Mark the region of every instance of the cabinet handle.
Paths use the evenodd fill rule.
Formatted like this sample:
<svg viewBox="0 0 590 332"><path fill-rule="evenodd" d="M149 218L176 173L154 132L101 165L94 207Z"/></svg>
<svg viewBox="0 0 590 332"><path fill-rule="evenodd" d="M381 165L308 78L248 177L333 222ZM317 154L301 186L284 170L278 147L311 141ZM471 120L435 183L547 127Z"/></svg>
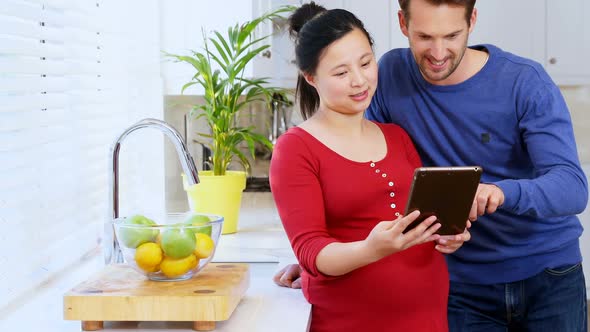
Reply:
<svg viewBox="0 0 590 332"><path fill-rule="evenodd" d="M549 60L549 63L552 64L552 65L557 63L557 59L555 57L551 57Z"/></svg>
<svg viewBox="0 0 590 332"><path fill-rule="evenodd" d="M269 50L264 51L261 55L263 56L261 57L269 58L270 60L271 56L271 51Z"/></svg>

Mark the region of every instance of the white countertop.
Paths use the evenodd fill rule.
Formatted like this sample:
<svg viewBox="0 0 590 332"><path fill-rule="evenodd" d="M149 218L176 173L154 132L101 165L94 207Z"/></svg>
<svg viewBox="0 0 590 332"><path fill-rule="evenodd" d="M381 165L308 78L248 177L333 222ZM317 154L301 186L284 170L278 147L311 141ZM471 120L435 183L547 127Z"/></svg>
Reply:
<svg viewBox="0 0 590 332"><path fill-rule="evenodd" d="M222 235L215 253L213 261L218 262L272 262L274 263L294 260L294 256L287 237L283 228L270 193L249 192L244 194L238 222L238 233Z"/></svg>
<svg viewBox="0 0 590 332"><path fill-rule="evenodd" d="M291 331L295 332L307 331L311 307L304 297L301 291L276 286L272 281L272 277L279 266L293 259L292 252L269 193L245 193L239 220L238 233L222 236L213 261L220 262L250 262L250 285L245 295L236 308L229 320L217 323L215 331L251 331L258 332ZM97 249L79 262L37 288L32 290L0 312L0 331L34 331L67 332L81 331L80 321L67 321L63 319L63 294L104 267L102 253ZM191 322L105 322L105 331L185 331L193 331Z"/></svg>

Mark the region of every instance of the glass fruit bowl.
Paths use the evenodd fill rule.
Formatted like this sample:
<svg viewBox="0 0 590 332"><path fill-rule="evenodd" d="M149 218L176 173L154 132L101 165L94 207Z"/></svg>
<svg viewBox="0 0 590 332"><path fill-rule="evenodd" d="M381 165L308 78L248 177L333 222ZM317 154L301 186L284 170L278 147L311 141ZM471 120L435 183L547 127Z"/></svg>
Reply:
<svg viewBox="0 0 590 332"><path fill-rule="evenodd" d="M215 215L195 213L186 213L184 214L169 214L164 223L158 223L143 215L136 215L115 219L113 223L117 242L122 251L125 263L152 280L162 281L185 280L195 275L209 263L215 252L222 229L223 217Z"/></svg>

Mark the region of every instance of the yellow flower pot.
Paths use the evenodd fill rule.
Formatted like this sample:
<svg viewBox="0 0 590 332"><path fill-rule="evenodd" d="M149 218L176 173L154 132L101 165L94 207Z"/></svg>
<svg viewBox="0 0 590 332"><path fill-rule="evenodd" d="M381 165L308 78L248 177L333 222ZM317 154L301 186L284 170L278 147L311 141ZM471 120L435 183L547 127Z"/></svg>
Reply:
<svg viewBox="0 0 590 332"><path fill-rule="evenodd" d="M223 216L224 220L222 230L222 234L228 234L237 232L238 217L241 204L242 193L246 185L246 173L242 171L227 171L225 176L214 176L212 171L201 171L199 174L200 183L189 187L184 182L184 188L187 193L190 209L195 212L219 215Z"/></svg>

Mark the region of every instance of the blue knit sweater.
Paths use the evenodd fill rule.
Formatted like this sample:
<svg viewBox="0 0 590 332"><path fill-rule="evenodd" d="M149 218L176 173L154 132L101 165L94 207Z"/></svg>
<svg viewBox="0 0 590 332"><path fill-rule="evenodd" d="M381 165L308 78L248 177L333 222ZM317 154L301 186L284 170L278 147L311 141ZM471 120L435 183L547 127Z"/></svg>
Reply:
<svg viewBox="0 0 590 332"><path fill-rule="evenodd" d="M587 180L580 166L569 111L558 88L539 64L506 52L492 45L478 45L473 48L486 49L490 55L488 62L477 74L460 84L445 86L433 85L424 80L408 48L389 51L380 59L378 88L367 113L368 118L379 122L396 123L405 129L412 138L425 166L481 165L484 170L482 182L496 184L505 193L505 202L495 214L481 216L471 227L472 239L454 254L447 257L451 280L471 283L486 284L517 281L530 277L548 268L581 262L579 239L583 229L576 215L585 209L588 197Z"/></svg>

